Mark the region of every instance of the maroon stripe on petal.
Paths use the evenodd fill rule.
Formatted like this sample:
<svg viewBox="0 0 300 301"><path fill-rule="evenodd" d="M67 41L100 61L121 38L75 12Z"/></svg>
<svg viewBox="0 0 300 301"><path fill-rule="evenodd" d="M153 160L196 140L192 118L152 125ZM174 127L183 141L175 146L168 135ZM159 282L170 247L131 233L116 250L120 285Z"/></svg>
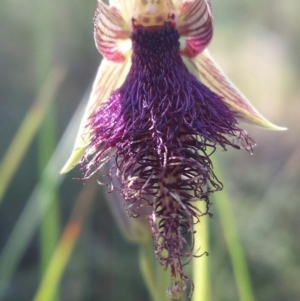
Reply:
<svg viewBox="0 0 300 301"><path fill-rule="evenodd" d="M120 48L120 44L125 40L129 39L129 32L125 28L125 22L117 9L113 7L110 7L99 1L98 4L94 19L94 35L96 46L98 50L102 55L108 59L117 62L125 61L125 57Z"/></svg>
<svg viewBox="0 0 300 301"><path fill-rule="evenodd" d="M221 74L219 70L215 67L209 59L203 56L202 55L201 59L196 59L193 65L198 71L201 77L202 81L208 84L212 88L214 92L222 96L226 102L234 103L237 107L241 108L255 116L259 117L259 114L249 105L241 99L241 95L234 89L232 85L223 74ZM234 111L234 109L231 105L231 110Z"/></svg>
<svg viewBox="0 0 300 301"><path fill-rule="evenodd" d="M181 49L181 54L186 56L190 58L194 57L202 51L207 47L213 35L213 30L212 15L210 7L208 0L196 0L184 2L180 10L178 21L177 29L181 37L185 40L185 44L183 49Z"/></svg>

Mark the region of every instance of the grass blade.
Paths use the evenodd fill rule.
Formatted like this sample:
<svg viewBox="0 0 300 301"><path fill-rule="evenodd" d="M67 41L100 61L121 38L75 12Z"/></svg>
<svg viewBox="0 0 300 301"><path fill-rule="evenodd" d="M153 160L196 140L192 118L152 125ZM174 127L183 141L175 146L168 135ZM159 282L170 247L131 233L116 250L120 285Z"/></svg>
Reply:
<svg viewBox="0 0 300 301"><path fill-rule="evenodd" d="M13 139L11 144L8 148L0 164L0 204L2 201L5 193L12 179L26 152L40 125L43 120L51 102L54 98L65 76L65 70L58 68L54 68L49 74L32 106L26 115L20 126L18 131Z"/></svg>
<svg viewBox="0 0 300 301"><path fill-rule="evenodd" d="M254 301L255 299L253 291L249 272L244 251L240 240L238 235L238 231L235 223L234 216L231 204L229 197L224 190L214 194L215 202L220 215L221 222L231 261L237 286L240 301ZM223 178L221 171L216 160L214 162L214 170L219 178Z"/></svg>
<svg viewBox="0 0 300 301"><path fill-rule="evenodd" d="M0 300L3 300L6 290L10 283L12 277L23 253L31 240L39 225L50 203L51 199L45 198L40 199L40 186L37 185L30 197L7 242L0 256ZM82 116L89 92L87 92L82 99L81 103L68 126L44 172L45 176L49 177L60 184L64 177L59 175L60 168L65 163L72 148L77 131L78 121Z"/></svg>
<svg viewBox="0 0 300 301"><path fill-rule="evenodd" d="M84 219L88 212L92 204L97 186L95 179L92 179L86 183L82 192L78 198L69 221L65 228L61 238L52 257L36 294L33 300L36 301L50 301L55 296L61 278L68 262L71 256L76 242L80 234L83 225Z"/></svg>
<svg viewBox="0 0 300 301"><path fill-rule="evenodd" d="M50 204L41 222L40 231L40 271L42 276L45 272L58 241L60 230L59 205L58 207L59 196L58 189L59 185L58 181L54 181L59 177L52 179L45 176L43 172L55 149L56 145L56 119L55 108L52 104L50 108L45 120L41 127L39 134L39 140L38 151L39 161L40 183L40 198L50 198L49 202ZM51 300L52 301L59 300L58 291Z"/></svg>

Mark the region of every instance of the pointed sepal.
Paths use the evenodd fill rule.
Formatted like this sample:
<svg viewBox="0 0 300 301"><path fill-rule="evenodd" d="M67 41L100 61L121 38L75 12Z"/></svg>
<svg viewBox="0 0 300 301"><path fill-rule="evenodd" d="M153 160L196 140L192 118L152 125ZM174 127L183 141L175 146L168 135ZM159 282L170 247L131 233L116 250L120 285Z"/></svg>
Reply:
<svg viewBox="0 0 300 301"><path fill-rule="evenodd" d="M208 51L209 50L205 50L194 59L188 61L186 65L190 69L193 74L199 74L199 79L213 91L222 97L230 109L236 114L237 118L248 123L260 126L267 129L274 130L286 130L286 128L277 126L272 123L262 116L253 106L249 101L234 85L225 75L221 69L214 61Z"/></svg>
<svg viewBox="0 0 300 301"><path fill-rule="evenodd" d="M90 143L90 139L92 130L89 124L89 119L93 113L97 110L102 103L108 99L111 93L122 85L129 71L131 64L130 56L122 63L115 63L108 60L104 58L101 63L93 86L89 101L86 108L83 118L82 118L78 133L76 138L74 147L71 155L67 162L61 171L61 173L65 173L69 171L79 162L80 162L88 147Z"/></svg>

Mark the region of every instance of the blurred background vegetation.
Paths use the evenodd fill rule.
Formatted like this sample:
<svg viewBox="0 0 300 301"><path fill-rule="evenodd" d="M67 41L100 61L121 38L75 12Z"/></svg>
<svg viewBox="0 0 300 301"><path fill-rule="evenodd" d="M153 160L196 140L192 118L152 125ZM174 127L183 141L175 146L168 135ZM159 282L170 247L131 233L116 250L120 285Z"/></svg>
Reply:
<svg viewBox="0 0 300 301"><path fill-rule="evenodd" d="M77 168L64 177L58 174L72 147L73 139L79 124L78 117L65 133L71 119L81 102L86 99L101 58L94 45L92 21L96 3L92 1L2 0L0 14L0 138L0 253L0 301L34 300L41 283L62 276L59 291L52 300L105 300L109 301L150 300L139 269L137 245L127 242L111 215L101 187L71 179L81 176ZM254 127L244 126L257 142L253 157L244 151L230 150L226 153L219 151L217 155L222 172L220 178L229 197L238 231L249 268L255 300L300 300L300 139L299 113L300 109L300 65L299 2L294 0L277 1L269 0L212 0L215 24L215 35L210 47L211 52L227 74L263 114L274 123L290 128L287 132L270 132ZM209 271L210 275L210 301L240 300L216 202L223 201L219 197L212 208L213 218L209 219L210 241ZM68 239L69 245L60 245L63 255L53 264L56 268L48 273L49 279L44 277L49 261L63 232ZM9 148L16 136L20 138Z"/></svg>

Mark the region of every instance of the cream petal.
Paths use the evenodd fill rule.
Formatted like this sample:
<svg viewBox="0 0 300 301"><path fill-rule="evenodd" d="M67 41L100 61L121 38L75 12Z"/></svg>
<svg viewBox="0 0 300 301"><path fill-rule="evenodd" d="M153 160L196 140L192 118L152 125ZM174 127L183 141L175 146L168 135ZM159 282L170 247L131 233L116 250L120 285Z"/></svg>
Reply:
<svg viewBox="0 0 300 301"><path fill-rule="evenodd" d="M209 0L189 0L185 1L176 1L179 6L179 15L177 21L177 29L180 35L181 54L190 58L194 57L206 48L210 41L213 35L213 29L212 14Z"/></svg>
<svg viewBox="0 0 300 301"><path fill-rule="evenodd" d="M135 5L135 0L109 0L110 7L111 6L117 8L121 13L123 18L127 24L127 26L131 27L131 21L132 15Z"/></svg>
<svg viewBox="0 0 300 301"><path fill-rule="evenodd" d="M177 17L180 13L180 9L182 5L183 2L187 0L170 0L170 4L172 8L173 8L176 13Z"/></svg>
<svg viewBox="0 0 300 301"><path fill-rule="evenodd" d="M249 123L260 126L267 129L274 130L286 130L286 128L277 126L273 124L263 117L253 106L248 100L234 85L225 75L218 65L214 61L208 51L207 49L195 58L191 60L185 59L186 64L193 74L199 73L198 74L199 79L213 91L224 98L224 100L227 104L229 106L230 110L234 112L238 118Z"/></svg>
<svg viewBox="0 0 300 301"><path fill-rule="evenodd" d="M174 5L175 6L179 8L180 8L182 4L184 1L185 0L172 0L172 2Z"/></svg>
<svg viewBox="0 0 300 301"><path fill-rule="evenodd" d="M94 19L94 35L96 46L99 52L106 58L113 61L118 62L125 60L125 55L128 50L131 49L130 30L128 24L124 19L120 11L115 7L110 7L105 4L101 1L99 1L98 4Z"/></svg>
<svg viewBox="0 0 300 301"><path fill-rule="evenodd" d="M61 173L65 173L69 171L80 161L84 154L89 144L90 139L91 129L88 124L89 118L94 111L98 109L101 104L102 103L107 100L111 93L122 85L129 71L131 64L131 60L129 55L123 63L115 63L108 60L104 58L101 63L95 80L93 86L92 90L83 118L82 118L78 133L76 138L74 147L71 155L67 162L61 171Z"/></svg>

